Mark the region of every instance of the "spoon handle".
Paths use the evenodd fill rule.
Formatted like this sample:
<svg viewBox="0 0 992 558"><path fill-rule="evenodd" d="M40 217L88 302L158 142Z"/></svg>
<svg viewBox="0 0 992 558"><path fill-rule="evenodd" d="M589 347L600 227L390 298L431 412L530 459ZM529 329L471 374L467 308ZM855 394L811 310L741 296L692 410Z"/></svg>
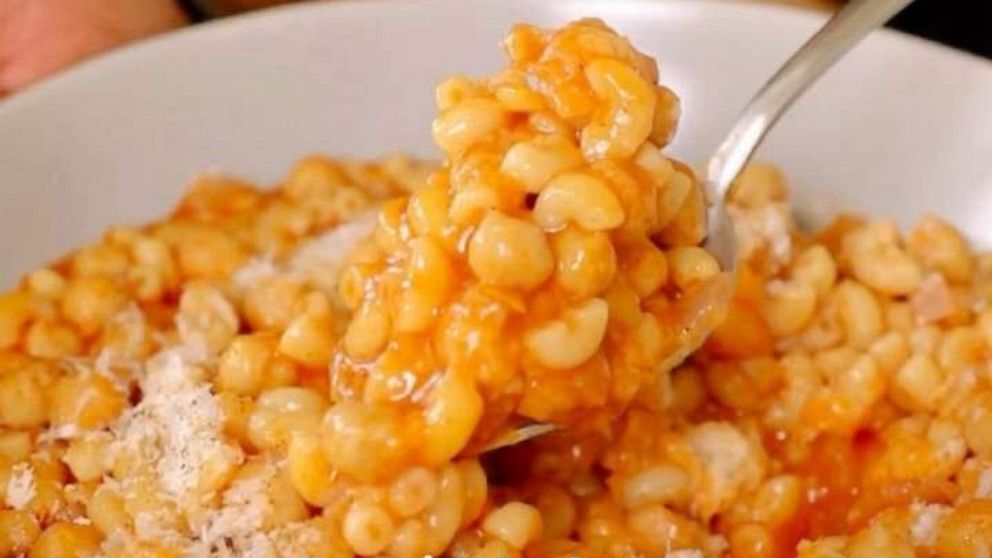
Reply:
<svg viewBox="0 0 992 558"><path fill-rule="evenodd" d="M837 60L873 30L882 25L913 0L853 0L839 11L782 66L751 100L709 162L707 168L707 180L717 200L722 200L728 188L760 144L767 133L789 106Z"/></svg>

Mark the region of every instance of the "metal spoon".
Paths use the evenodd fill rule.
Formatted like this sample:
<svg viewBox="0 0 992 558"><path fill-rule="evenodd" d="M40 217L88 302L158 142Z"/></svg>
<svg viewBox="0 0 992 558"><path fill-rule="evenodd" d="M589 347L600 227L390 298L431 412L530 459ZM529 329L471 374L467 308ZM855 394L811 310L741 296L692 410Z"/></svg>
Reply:
<svg viewBox="0 0 992 558"><path fill-rule="evenodd" d="M717 259L725 272L691 303L697 309L686 313L687 321L682 328L685 341L677 353L658 365L662 369L671 369L701 345L718 324L719 308L727 306L732 295L733 276L737 260L737 246L732 219L726 210L725 197L730 187L769 131L790 106L835 62L869 34L909 4L913 0L853 0L834 14L770 79L749 102L728 134L709 161L706 170L706 184L710 199L715 201L708 210L708 235L706 247ZM520 443L555 430L552 424L528 424L511 430L491 441L483 451L488 451Z"/></svg>
<svg viewBox="0 0 992 558"><path fill-rule="evenodd" d="M706 170L706 184L712 199L718 201L710 207L708 216L709 232L706 247L719 261L724 270L733 270L736 263L737 248L732 221L726 210L725 197L731 185L759 146L768 132L785 112L821 75L872 31L879 27L914 0L852 0L842 9L834 14L770 79L749 102L728 134L709 161Z"/></svg>

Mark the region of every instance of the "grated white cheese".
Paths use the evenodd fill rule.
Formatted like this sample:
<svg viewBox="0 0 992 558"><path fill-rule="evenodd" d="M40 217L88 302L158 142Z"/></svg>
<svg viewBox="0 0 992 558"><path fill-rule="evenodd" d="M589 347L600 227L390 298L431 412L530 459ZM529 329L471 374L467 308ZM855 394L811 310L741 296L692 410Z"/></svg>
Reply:
<svg viewBox="0 0 992 558"><path fill-rule="evenodd" d="M314 552L327 547L327 539L312 525L305 521L300 521L284 525L272 531L269 535L277 555L283 558L308 557L312 556Z"/></svg>
<svg viewBox="0 0 992 558"><path fill-rule="evenodd" d="M277 551L275 546L268 536L258 533L252 535L243 551L238 556L241 558L278 558L281 556Z"/></svg>
<svg viewBox="0 0 992 558"><path fill-rule="evenodd" d="M143 366L141 362L135 359L118 357L112 347L103 347L93 362L93 371L111 381L118 392L128 395L133 385L143 372Z"/></svg>
<svg viewBox="0 0 992 558"><path fill-rule="evenodd" d="M696 549L684 549L678 550L670 551L665 554L665 558L705 558L703 551Z"/></svg>
<svg viewBox="0 0 992 558"><path fill-rule="evenodd" d="M175 317L176 330L182 343L183 355L189 363L205 363L215 356L220 347L212 347L206 333L217 327L223 327L232 332L237 332L239 324L237 313L233 306L221 292L214 288L201 288L194 291L186 290L180 300L180 308ZM187 297L207 306L208 311L188 311Z"/></svg>
<svg viewBox="0 0 992 558"><path fill-rule="evenodd" d="M232 284L239 290L244 290L264 279L278 274L279 270L271 257L257 257L252 259L232 274Z"/></svg>
<svg viewBox="0 0 992 558"><path fill-rule="evenodd" d="M100 375L114 382L116 378L111 369L114 358L113 354L114 352L111 347L105 346L100 351L95 359L93 367L95 372Z"/></svg>
<svg viewBox="0 0 992 558"><path fill-rule="evenodd" d="M980 474L975 491L975 498L988 499L992 498L992 468L987 468Z"/></svg>
<svg viewBox="0 0 992 558"><path fill-rule="evenodd" d="M176 547L180 547L186 544L186 538L172 527L175 523L170 515L171 511L167 508L162 508L153 512L147 511L138 513L134 519L134 535L138 540L153 541ZM129 537L124 537L124 541L119 542L126 542Z"/></svg>
<svg viewBox="0 0 992 558"><path fill-rule="evenodd" d="M93 364L93 370L111 381L123 393L127 393L130 387L129 382L140 370L140 364L133 359L135 350L146 345L149 341L150 334L145 315L138 305L132 302L127 305L112 317L111 323L118 335L124 336L117 343L104 346L98 354ZM127 372L126 377L122 377L118 372Z"/></svg>
<svg viewBox="0 0 992 558"><path fill-rule="evenodd" d="M696 513L708 517L721 510L743 490L756 486L762 477L763 458L758 447L743 433L732 424L723 422L707 422L694 426L686 432L686 440L697 458L702 469L703 477L697 480L698 488L695 492L692 505Z"/></svg>
<svg viewBox="0 0 992 558"><path fill-rule="evenodd" d="M290 270L303 275L312 283L327 292L332 293L336 291L338 278L347 256L353 246L373 232L376 224L376 211L368 211L345 223L328 231L315 239L301 245L293 254L289 263Z"/></svg>
<svg viewBox="0 0 992 558"><path fill-rule="evenodd" d="M119 326L126 335L125 346L130 347L136 347L141 345L147 341L148 329L144 313L136 303L131 302L113 316L111 321L114 325Z"/></svg>
<svg viewBox="0 0 992 558"><path fill-rule="evenodd" d="M930 546L934 544L938 531L939 526L944 517L950 512L949 508L945 506L933 504L921 504L917 503L912 506L913 518L910 527L910 535L914 543L919 546Z"/></svg>
<svg viewBox="0 0 992 558"><path fill-rule="evenodd" d="M83 432L75 423L63 423L49 428L42 432L38 438L38 444L62 440L70 440L80 436Z"/></svg>
<svg viewBox="0 0 992 558"><path fill-rule="evenodd" d="M214 558L275 558L276 554L273 543L263 531L267 519L272 513L274 508L269 492L270 484L277 473L276 467L271 464L265 464L262 474L246 479L237 480L224 493L221 507L209 513L195 529L198 541L189 548L187 555Z"/></svg>
<svg viewBox="0 0 992 558"><path fill-rule="evenodd" d="M742 258L746 258L761 248L767 249L769 255L774 262L781 265L788 263L792 256L791 217L787 204L781 203L773 203L759 208L747 209L734 206L728 207L728 213L733 220Z"/></svg>
<svg viewBox="0 0 992 558"><path fill-rule="evenodd" d="M11 475L6 488L6 501L7 505L16 510L21 510L26 508L34 498L36 494L36 489L33 468L26 462L19 462L12 467Z"/></svg>
<svg viewBox="0 0 992 558"><path fill-rule="evenodd" d="M150 361L148 374L142 384L144 397L140 403L125 413L114 427L115 440L111 450L139 456L147 462L154 464L161 489L179 502L192 495L199 483L201 470L210 460L217 459L242 461L241 449L224 441L222 433L223 417L221 410L208 385L198 377L199 370L189 365L180 351L170 350L159 354Z"/></svg>

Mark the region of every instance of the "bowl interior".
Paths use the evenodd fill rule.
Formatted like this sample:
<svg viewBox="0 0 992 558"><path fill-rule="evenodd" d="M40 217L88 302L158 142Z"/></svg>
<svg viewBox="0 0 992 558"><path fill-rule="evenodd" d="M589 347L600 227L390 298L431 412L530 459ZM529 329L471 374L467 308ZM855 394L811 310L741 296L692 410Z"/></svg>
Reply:
<svg viewBox="0 0 992 558"><path fill-rule="evenodd" d="M481 74L499 65L498 40L514 21L557 24L579 17L600 16L658 59L662 79L683 99L683 121L671 153L693 163L702 163L753 91L823 20L819 15L774 7L695 0L518 0L450 2L446 0L366 1L303 4L209 24L108 54L0 104L0 229L4 257L0 259L0 286L11 286L24 272L94 238L113 223L142 223L166 213L191 177L201 171L225 171L265 183L276 182L294 160L312 151L361 158L402 151L425 157L436 156L429 137L434 83L452 73ZM829 73L779 124L759 156L784 168L792 181L798 212L815 224L843 209L856 209L909 224L928 211L953 220L977 242L992 246L992 229L984 224L992 208L992 64L892 32L877 32Z"/></svg>

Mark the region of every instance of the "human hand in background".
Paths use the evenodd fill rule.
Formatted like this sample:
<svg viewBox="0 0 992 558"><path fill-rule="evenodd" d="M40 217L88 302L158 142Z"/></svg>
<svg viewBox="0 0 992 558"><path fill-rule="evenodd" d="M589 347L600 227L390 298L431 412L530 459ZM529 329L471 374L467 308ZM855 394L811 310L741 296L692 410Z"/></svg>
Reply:
<svg viewBox="0 0 992 558"><path fill-rule="evenodd" d="M12 93L81 60L131 41L185 25L188 20L174 0L0 0L0 96Z"/></svg>

